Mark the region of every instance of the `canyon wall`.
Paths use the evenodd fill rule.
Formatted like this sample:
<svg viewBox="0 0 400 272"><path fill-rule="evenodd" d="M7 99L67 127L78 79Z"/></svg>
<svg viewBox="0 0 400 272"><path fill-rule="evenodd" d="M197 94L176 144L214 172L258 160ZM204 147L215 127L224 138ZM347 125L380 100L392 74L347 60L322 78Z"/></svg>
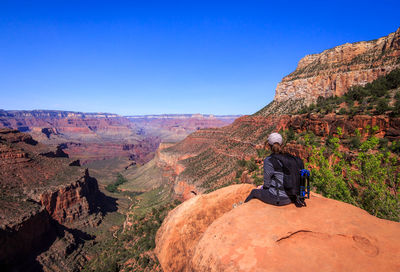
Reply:
<svg viewBox="0 0 400 272"><path fill-rule="evenodd" d="M143 164L152 159L160 142L176 142L183 139L192 132L202 128L221 127L229 124L239 116L231 115L218 116L197 114L167 115L122 116L106 113L87 113L64 111L38 110L32 111L10 111L0 110L0 127L17 129L23 132L27 132L40 142L51 145L62 145L65 152L75 159L80 159L82 164L98 160L111 159L117 157L121 157L136 163Z"/></svg>
<svg viewBox="0 0 400 272"><path fill-rule="evenodd" d="M172 169L174 174L171 178L177 196L183 199L187 199L193 196L192 191L199 193L219 186L234 179L238 166L237 162L242 159L249 160L253 157L257 157L257 149L262 149L268 136L272 132L291 128L297 133L312 131L315 135L325 139L330 135L335 135L339 126L342 130L342 137L353 137L356 129L365 134L367 126L371 127L378 126L376 136L381 138L385 137L392 140L400 140L400 118L394 118L386 116L371 116L363 115L349 116L333 114L322 116L316 114L304 115L282 115L277 118L269 118L261 116L244 116L236 119L234 123L223 128L207 129L196 131L179 143L162 146L157 152L160 167ZM285 150L306 160L309 155L303 145L292 142L285 145Z"/></svg>
<svg viewBox="0 0 400 272"><path fill-rule="evenodd" d="M386 74L396 68L400 67L400 27L396 32L392 33L387 36L371 41L365 41L354 43L348 43L326 50L319 54L308 55L299 61L298 65L295 71L283 78L281 82L277 85L274 101L281 102L289 100L305 100L306 104L316 101L317 97L342 96L352 85L363 85L374 80L378 77Z"/></svg>
<svg viewBox="0 0 400 272"><path fill-rule="evenodd" d="M48 147L33 140L30 135L9 129L0 129L0 251L0 266L3 271L37 271L49 267L55 267L51 259L42 256L53 246L52 257L67 259L77 246L76 239L81 240L80 236L84 235L77 228L84 226L96 226L101 218L101 202L106 200L98 189L97 179L91 178L88 171L78 166L70 166L72 160L64 156L58 157L53 150L54 156L45 156L52 150ZM72 271L76 268L74 263L58 271ZM52 245L61 241L70 250Z"/></svg>

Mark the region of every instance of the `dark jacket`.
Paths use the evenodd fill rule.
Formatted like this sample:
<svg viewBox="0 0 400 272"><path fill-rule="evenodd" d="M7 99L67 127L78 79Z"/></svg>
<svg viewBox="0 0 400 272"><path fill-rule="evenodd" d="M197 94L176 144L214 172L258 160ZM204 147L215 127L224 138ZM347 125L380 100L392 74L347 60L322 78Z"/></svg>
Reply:
<svg viewBox="0 0 400 272"><path fill-rule="evenodd" d="M278 190L279 192L279 200L283 202L285 202L290 201L290 200L284 189L283 184L283 173L281 172L275 171L275 170L271 161L270 162L270 157L266 157L264 161L264 181L263 188L264 190L268 190L272 196L276 198L278 201Z"/></svg>

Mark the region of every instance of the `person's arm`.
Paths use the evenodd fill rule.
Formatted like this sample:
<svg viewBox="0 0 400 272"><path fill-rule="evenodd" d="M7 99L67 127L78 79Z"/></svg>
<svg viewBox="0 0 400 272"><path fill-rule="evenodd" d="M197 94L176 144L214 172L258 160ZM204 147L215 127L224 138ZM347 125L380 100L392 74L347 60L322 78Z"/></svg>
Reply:
<svg viewBox="0 0 400 272"><path fill-rule="evenodd" d="M270 162L268 156L264 161L264 183L262 187L263 189L267 189L270 187L273 174L274 174L274 169L272 163Z"/></svg>

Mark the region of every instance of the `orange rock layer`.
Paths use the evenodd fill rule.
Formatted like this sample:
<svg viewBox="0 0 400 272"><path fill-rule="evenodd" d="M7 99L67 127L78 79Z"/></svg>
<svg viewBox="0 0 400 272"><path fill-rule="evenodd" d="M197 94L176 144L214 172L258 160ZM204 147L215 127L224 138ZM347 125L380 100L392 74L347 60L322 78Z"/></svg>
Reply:
<svg viewBox="0 0 400 272"><path fill-rule="evenodd" d="M379 219L354 206L313 194L307 202L307 207L298 209L293 205L279 207L266 204L258 200L252 200L233 209L233 204L244 200L253 187L249 185L233 185L205 195L197 196L183 203L168 214L156 236L156 254L164 271L324 271L400 271L400 262L397 255L400 250L400 223Z"/></svg>

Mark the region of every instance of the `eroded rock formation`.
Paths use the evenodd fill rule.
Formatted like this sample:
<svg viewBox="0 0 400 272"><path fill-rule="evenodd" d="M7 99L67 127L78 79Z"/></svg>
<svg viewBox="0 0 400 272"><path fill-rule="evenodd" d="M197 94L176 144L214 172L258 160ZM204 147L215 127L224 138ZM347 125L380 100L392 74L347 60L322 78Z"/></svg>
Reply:
<svg viewBox="0 0 400 272"><path fill-rule="evenodd" d="M387 36L371 41L365 41L354 43L348 43L326 50L319 54L308 55L299 61L298 65L295 71L283 78L276 88L275 101L282 102L289 100L304 99L307 104L313 102L320 96L326 97L335 95L341 97L352 85L363 85L374 80L380 76L384 75L396 68L400 67L400 27L396 32L392 33Z"/></svg>
<svg viewBox="0 0 400 272"><path fill-rule="evenodd" d="M230 186L205 195L197 196L185 202L170 212L157 234L156 245L156 253L164 271L324 271L398 271L400 267L398 256L400 248L400 223L379 219L354 206L313 194L307 202L307 208L297 208L293 205L279 207L265 204L258 200L252 200L233 209L233 204L244 199L253 187L247 184Z"/></svg>
<svg viewBox="0 0 400 272"><path fill-rule="evenodd" d="M0 266L3 271L37 271L42 269L54 271L72 271L77 268L72 261L68 267L57 269L51 258L56 258L66 261L82 241L89 236L74 228L79 226L96 225L100 221L101 200L105 200L99 191L96 179L90 177L89 172L77 166L69 166L71 160L64 156L48 156L42 155L50 153L49 148L33 140L31 136L16 130L0 129ZM68 249L53 246L54 243L64 243ZM46 258L40 254L51 254ZM51 247L51 253L44 253ZM69 240L65 237L74 237Z"/></svg>

